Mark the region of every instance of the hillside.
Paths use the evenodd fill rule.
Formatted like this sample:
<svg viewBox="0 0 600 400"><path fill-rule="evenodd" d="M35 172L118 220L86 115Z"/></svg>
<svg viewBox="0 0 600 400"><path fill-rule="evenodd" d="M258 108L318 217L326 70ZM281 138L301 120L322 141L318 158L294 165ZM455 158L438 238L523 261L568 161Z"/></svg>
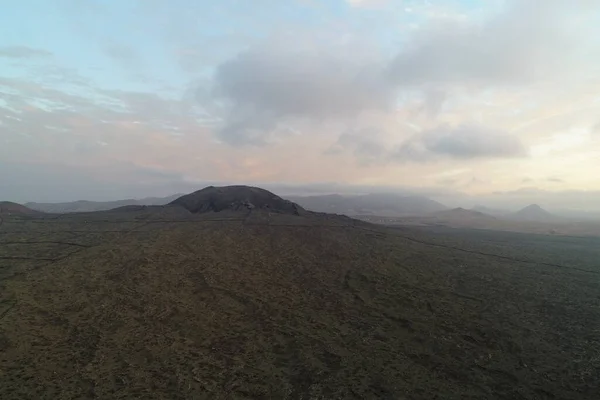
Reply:
<svg viewBox="0 0 600 400"><path fill-rule="evenodd" d="M377 193L371 194L352 196L343 196L338 194L317 196L289 196L288 199L297 203L308 210L312 211L342 214L351 216L360 215L393 216L403 216L422 215L447 209L447 207L433 200L420 196L406 196L394 194Z"/></svg>
<svg viewBox="0 0 600 400"><path fill-rule="evenodd" d="M532 204L520 210L511 214L507 215L507 218L523 221L550 222L559 220L559 217L556 216L543 209L543 208L536 204Z"/></svg>
<svg viewBox="0 0 600 400"><path fill-rule="evenodd" d="M497 219L497 218L479 211L469 210L460 207L456 208L433 213L430 215L436 218L448 220L477 220L492 221Z"/></svg>
<svg viewBox="0 0 600 400"><path fill-rule="evenodd" d="M41 215L40 211L33 210L23 205L17 203L5 201L0 201L0 215L4 215L27 216L32 216Z"/></svg>
<svg viewBox="0 0 600 400"><path fill-rule="evenodd" d="M433 200L420 196L407 196L392 194L370 194L354 196L345 196L337 194L331 195L307 196L286 196L287 199L310 211L348 215L352 216L364 214L387 216L407 216L422 215L447 209L447 207ZM30 202L25 205L32 209L49 213L95 212L130 206L143 206L166 205L181 197L181 193L166 197L152 197L140 199L128 199L102 202L82 200L62 203L42 203Z"/></svg>
<svg viewBox="0 0 600 400"><path fill-rule="evenodd" d="M104 211L127 206L138 206L165 205L182 195L180 193L165 197L150 197L139 199L129 199L110 201L94 201L80 200L71 202L55 203L40 203L32 202L26 203L26 206L32 209L49 213L62 213L87 212Z"/></svg>
<svg viewBox="0 0 600 400"><path fill-rule="evenodd" d="M510 213L510 211L501 209L487 207L482 205L475 205L471 210L485 214L495 217L503 217Z"/></svg>
<svg viewBox="0 0 600 400"><path fill-rule="evenodd" d="M211 186L190 194L178 198L168 204L180 206L193 213L218 212L226 210L235 211L261 210L270 212L297 215L304 211L301 207L288 200L285 200L269 191L257 187L239 186L235 186L217 187Z"/></svg>
<svg viewBox="0 0 600 400"><path fill-rule="evenodd" d="M598 340L593 322L600 320L596 299L600 288L593 265L599 255L595 242L571 258L562 250L564 266L539 256L520 239L503 247L482 245L477 237L452 240L415 229L387 229L340 216L294 211L287 202L258 188L210 188L185 196L167 206L137 207L101 212L23 219L4 217L0 233L0 396L4 399L334 399L501 399L597 399ZM588 254L592 264L575 264L582 254Z"/></svg>

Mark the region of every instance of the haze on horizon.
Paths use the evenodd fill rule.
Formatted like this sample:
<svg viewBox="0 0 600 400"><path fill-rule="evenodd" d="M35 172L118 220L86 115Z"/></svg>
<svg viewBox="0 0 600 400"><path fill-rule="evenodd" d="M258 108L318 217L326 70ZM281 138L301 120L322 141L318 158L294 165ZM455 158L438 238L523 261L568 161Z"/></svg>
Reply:
<svg viewBox="0 0 600 400"><path fill-rule="evenodd" d="M189 0L61 1L24 0L4 5L0 20L0 200L35 201L101 200L174 194L210 182L281 185L308 193L409 190L452 203L518 207L537 202L551 207L600 210L600 0L480 0L383 0L195 1Z"/></svg>

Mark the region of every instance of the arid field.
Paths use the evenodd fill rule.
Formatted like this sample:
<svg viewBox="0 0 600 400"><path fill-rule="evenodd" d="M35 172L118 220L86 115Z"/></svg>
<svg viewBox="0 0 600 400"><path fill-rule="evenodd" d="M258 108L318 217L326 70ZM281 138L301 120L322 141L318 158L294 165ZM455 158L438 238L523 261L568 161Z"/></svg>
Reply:
<svg viewBox="0 0 600 400"><path fill-rule="evenodd" d="M0 399L562 399L597 399L600 392L600 243L597 239L445 229L388 228L337 216L309 213L294 215L257 210L211 212L195 215L178 206L132 207L106 212L43 216L3 215L0 228Z"/></svg>

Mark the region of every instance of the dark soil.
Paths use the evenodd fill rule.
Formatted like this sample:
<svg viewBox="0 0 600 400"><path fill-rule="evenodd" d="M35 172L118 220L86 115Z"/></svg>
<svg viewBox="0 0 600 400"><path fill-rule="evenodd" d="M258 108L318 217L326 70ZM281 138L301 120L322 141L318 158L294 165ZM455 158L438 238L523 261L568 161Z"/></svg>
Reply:
<svg viewBox="0 0 600 400"><path fill-rule="evenodd" d="M177 206L124 209L119 211L26 218L3 215L0 227L0 399L557 399L598 399L600 368L600 282L598 260L578 264L571 245L564 248L570 256L548 260L538 242L524 242L503 232L502 241L465 232L455 236L412 229L388 229L339 217L308 214L299 216L251 210L193 214ZM560 252L559 242L552 242L553 252Z"/></svg>

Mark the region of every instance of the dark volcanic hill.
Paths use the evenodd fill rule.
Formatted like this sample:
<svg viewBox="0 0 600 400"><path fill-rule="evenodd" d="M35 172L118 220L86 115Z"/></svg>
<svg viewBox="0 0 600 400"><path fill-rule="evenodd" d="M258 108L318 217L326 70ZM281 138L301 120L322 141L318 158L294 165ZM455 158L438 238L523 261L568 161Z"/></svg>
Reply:
<svg viewBox="0 0 600 400"><path fill-rule="evenodd" d="M286 200L264 189L247 186L237 185L233 186L216 187L211 186L181 197L168 204L181 206L193 213L219 212L227 210L229 211L250 210L261 210L276 213L298 215L304 211L300 206L288 200Z"/></svg>
<svg viewBox="0 0 600 400"><path fill-rule="evenodd" d="M3 215L0 227L0 400L126 399L416 399L563 399L598 400L598 334L600 282L595 271L600 249L592 240L587 246L553 237L532 242L553 241L533 251L522 237L512 240L506 232L499 243L486 243L482 234L452 236L405 228L391 229L362 223L346 217L307 212L258 187L207 188L181 198L169 206L128 207L117 210L36 218Z"/></svg>

